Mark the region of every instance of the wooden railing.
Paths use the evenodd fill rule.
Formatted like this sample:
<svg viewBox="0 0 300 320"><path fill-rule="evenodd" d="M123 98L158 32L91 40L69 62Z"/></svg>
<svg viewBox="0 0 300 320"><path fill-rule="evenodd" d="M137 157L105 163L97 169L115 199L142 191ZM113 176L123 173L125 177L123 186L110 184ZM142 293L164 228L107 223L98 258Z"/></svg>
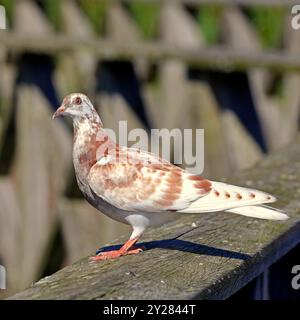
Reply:
<svg viewBox="0 0 300 320"><path fill-rule="evenodd" d="M41 280L28 289L12 297L11 299L173 299L226 299L242 288L252 280L268 270L268 268L300 243L300 205L299 201L300 179L300 137L293 145L265 159L253 169L242 173L231 179L234 184L255 186L271 193L279 198L275 206L286 211L291 218L283 222L274 222L248 218L225 213L183 215L180 219L158 229L148 232L144 240L145 251L135 256L128 256L109 261L92 262L86 257L47 278ZM272 296L266 276L260 290L264 290L264 298ZM274 277L275 281L291 273L291 269L279 270ZM290 286L289 280L285 285Z"/></svg>

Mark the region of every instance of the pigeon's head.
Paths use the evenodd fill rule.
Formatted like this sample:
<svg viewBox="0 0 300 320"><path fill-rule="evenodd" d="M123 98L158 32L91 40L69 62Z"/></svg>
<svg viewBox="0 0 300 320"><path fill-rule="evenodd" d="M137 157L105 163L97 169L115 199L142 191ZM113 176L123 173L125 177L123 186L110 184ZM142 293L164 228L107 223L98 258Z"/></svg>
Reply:
<svg viewBox="0 0 300 320"><path fill-rule="evenodd" d="M88 97L86 95L79 93L72 93L64 98L62 104L56 111L53 116L53 120L54 119L60 116L68 116L72 118L74 120L82 120L86 119L95 120L99 118L99 117L96 111Z"/></svg>

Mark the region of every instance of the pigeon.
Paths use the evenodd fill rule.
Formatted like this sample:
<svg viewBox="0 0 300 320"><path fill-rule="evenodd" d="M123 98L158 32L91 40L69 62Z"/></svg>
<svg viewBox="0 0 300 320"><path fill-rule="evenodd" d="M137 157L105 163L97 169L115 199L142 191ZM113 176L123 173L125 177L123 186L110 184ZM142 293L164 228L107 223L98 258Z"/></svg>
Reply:
<svg viewBox="0 0 300 320"><path fill-rule="evenodd" d="M178 217L183 214L194 213L204 213L224 211L250 217L272 220L284 220L289 217L283 212L265 204L277 201L275 197L265 192L257 190L209 180L185 170L152 153L135 148L130 148L119 145L110 138L103 126L102 120L88 97L80 93L74 93L65 97L61 105L53 115L53 119L62 116L69 116L73 121L74 134L73 147L73 162L78 185L86 200L94 207L107 216L117 221L130 225L132 229L132 233L128 241L118 250L100 252L90 259L95 261L112 259L141 252L142 248L135 245L148 227L160 226L169 221Z"/></svg>

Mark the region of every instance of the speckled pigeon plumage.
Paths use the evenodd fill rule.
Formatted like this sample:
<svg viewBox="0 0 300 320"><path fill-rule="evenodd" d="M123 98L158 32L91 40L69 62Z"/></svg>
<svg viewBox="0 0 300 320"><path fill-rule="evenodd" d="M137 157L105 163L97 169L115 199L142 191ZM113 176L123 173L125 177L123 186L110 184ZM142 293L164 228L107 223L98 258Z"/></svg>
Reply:
<svg viewBox="0 0 300 320"><path fill-rule="evenodd" d="M78 185L86 200L93 206L108 216L116 220L130 225L133 230L131 237L119 250L101 252L92 259L95 260L103 260L140 252L141 248L133 247L147 228L160 225L183 214L190 213L202 213L222 211L235 213L251 217L274 220L285 220L288 216L276 209L261 205L276 201L275 197L265 192L212 181L190 173L148 152L137 149L120 146L110 139L103 127L102 121L87 96L79 93L74 93L65 97L62 104L54 114L53 118L63 115L71 117L73 121L74 131L73 161Z"/></svg>

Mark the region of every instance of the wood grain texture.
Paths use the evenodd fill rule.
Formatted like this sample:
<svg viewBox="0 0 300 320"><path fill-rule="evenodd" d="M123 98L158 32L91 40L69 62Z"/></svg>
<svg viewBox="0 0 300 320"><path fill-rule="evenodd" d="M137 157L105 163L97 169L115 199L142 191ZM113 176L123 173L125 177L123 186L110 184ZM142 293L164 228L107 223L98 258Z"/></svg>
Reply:
<svg viewBox="0 0 300 320"><path fill-rule="evenodd" d="M285 222L273 222L247 218L224 213L196 215L184 215L178 220L155 230L150 230L144 239L147 250L137 256L127 256L113 261L89 262L86 257L49 277L43 279L25 291L14 296L10 299L154 299L188 299L192 298L203 299L225 299L241 288L300 242L300 214L299 205L300 151L298 139L292 146L264 160L253 169L249 170L229 180L233 183L254 187L270 192L279 198L276 206L286 210L291 218Z"/></svg>

